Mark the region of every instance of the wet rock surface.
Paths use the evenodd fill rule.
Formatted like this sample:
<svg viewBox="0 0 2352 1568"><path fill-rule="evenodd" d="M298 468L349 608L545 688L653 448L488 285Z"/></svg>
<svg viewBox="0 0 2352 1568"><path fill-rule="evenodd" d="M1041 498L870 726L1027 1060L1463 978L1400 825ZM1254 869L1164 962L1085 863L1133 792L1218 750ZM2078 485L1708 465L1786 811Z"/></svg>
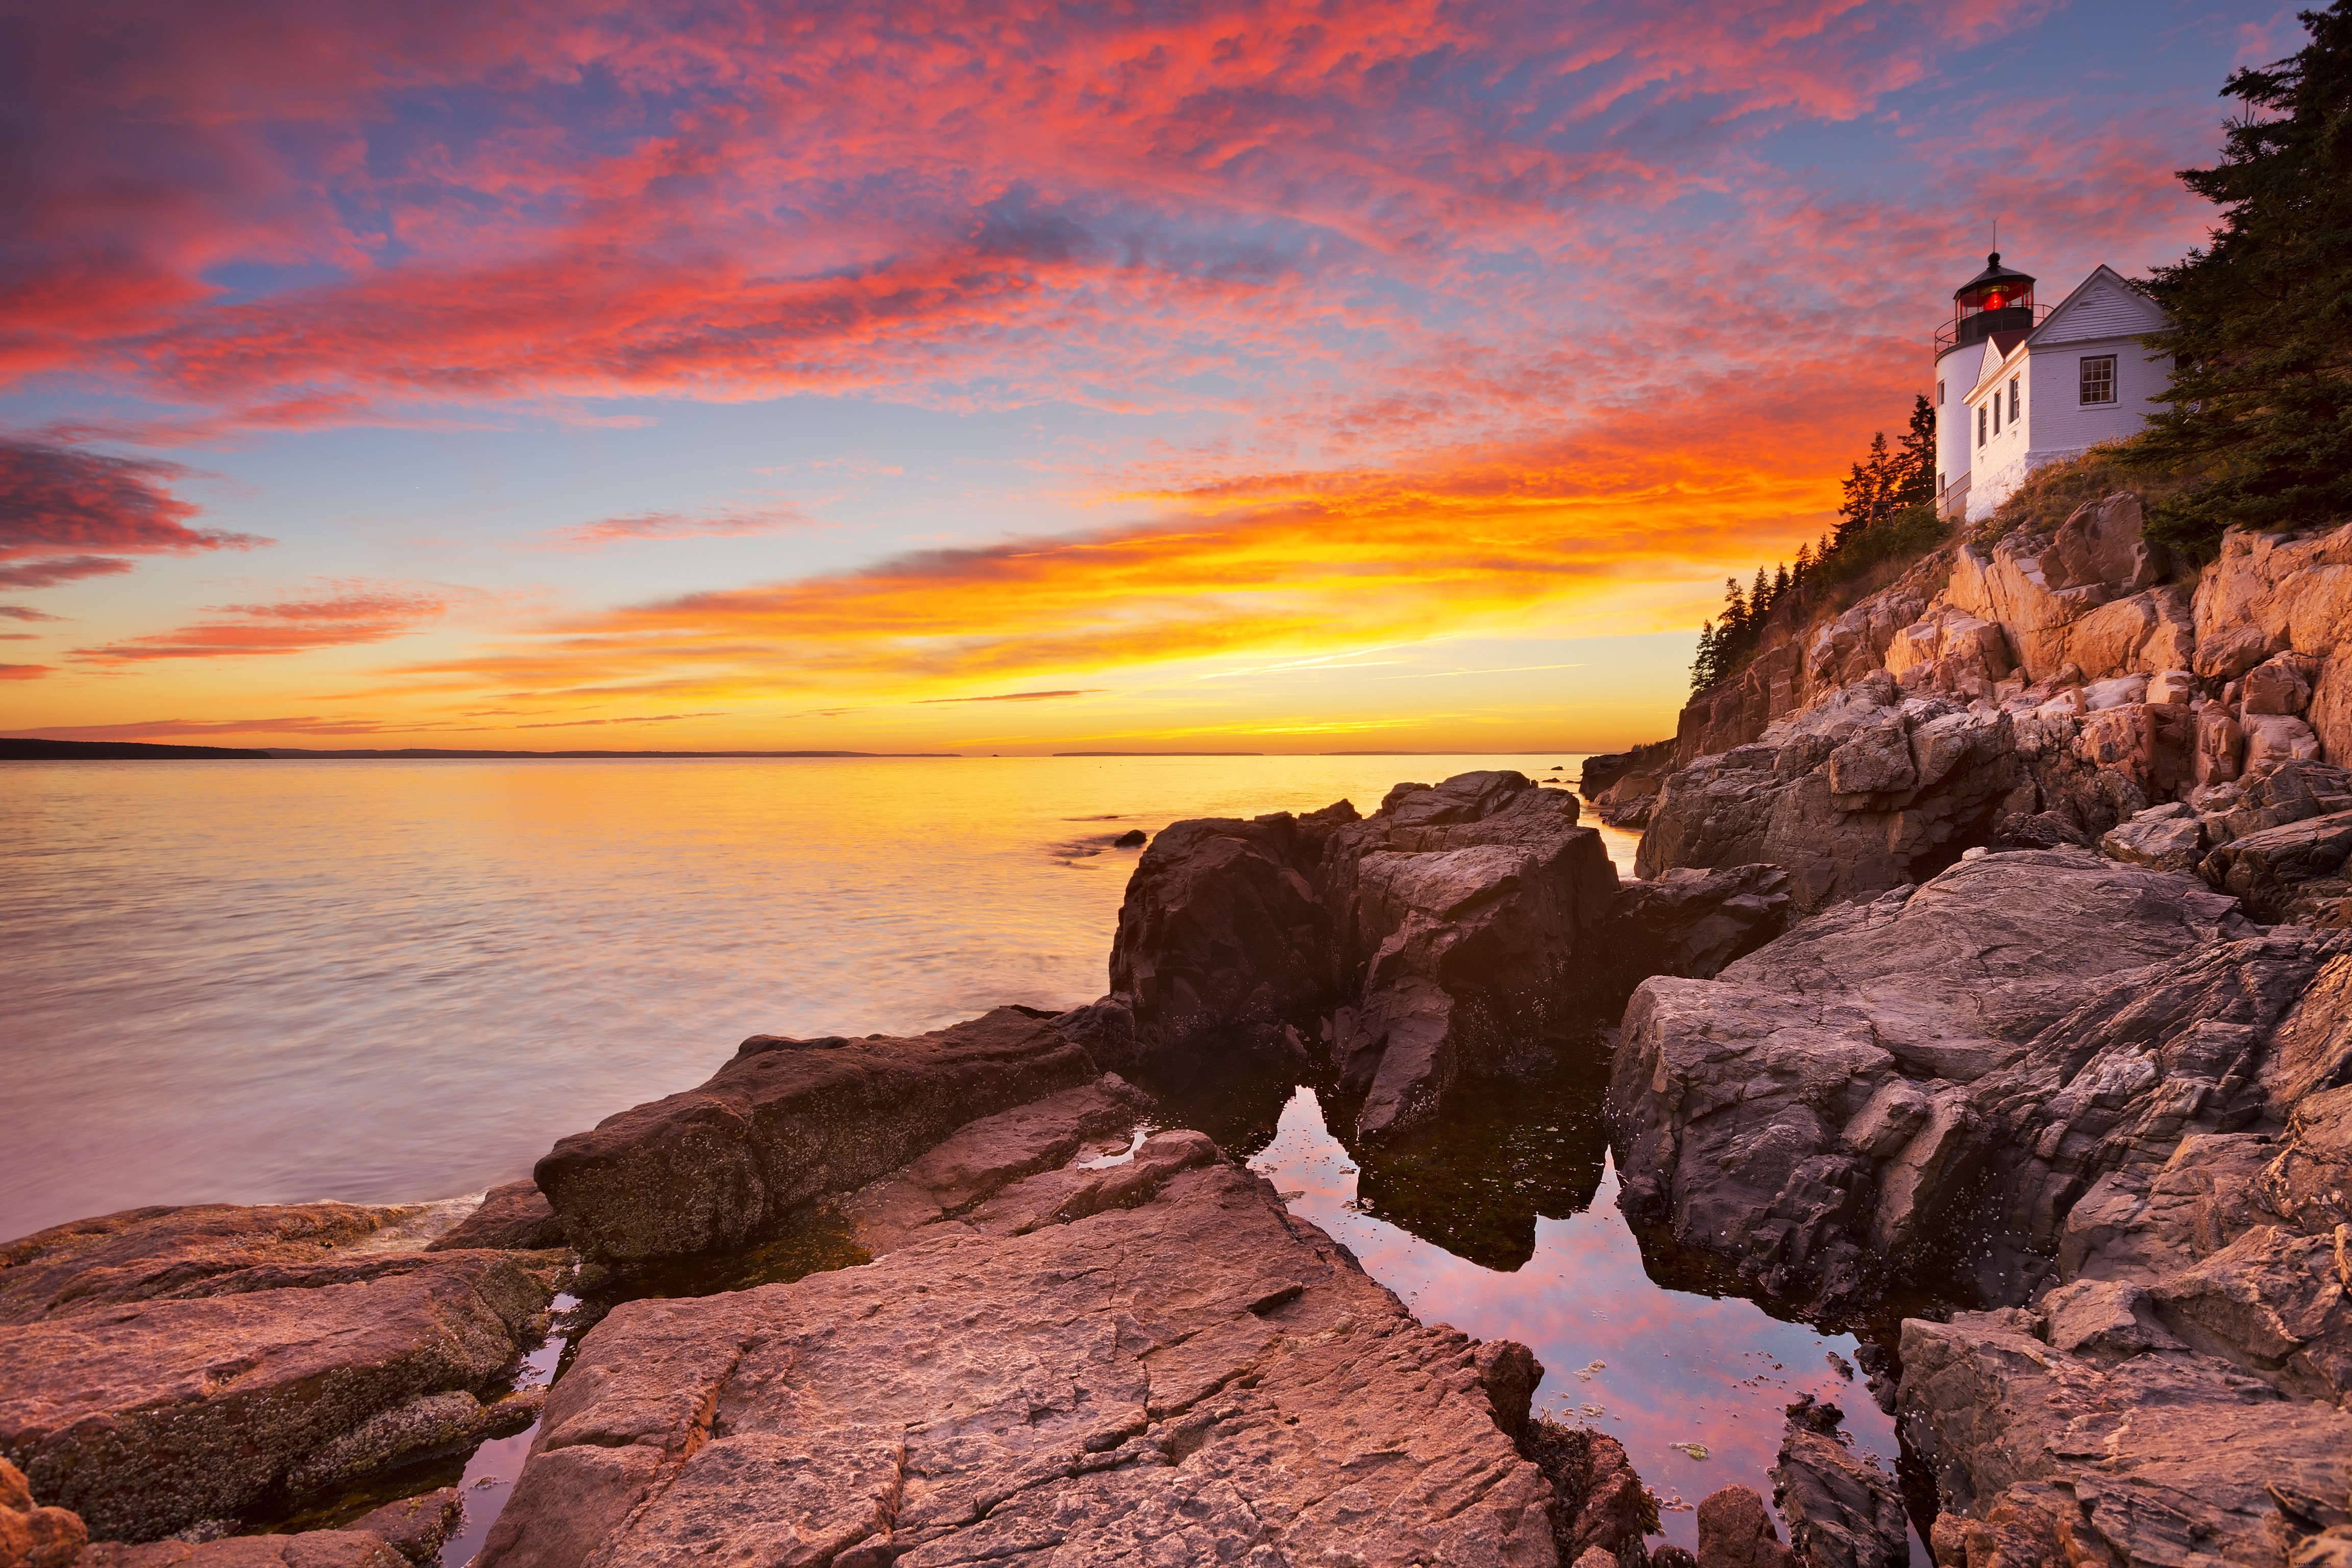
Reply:
<svg viewBox="0 0 2352 1568"><path fill-rule="evenodd" d="M1843 1412L1807 1395L1789 1407L1789 1420L1774 1470L1775 1502L1788 1524L1791 1551L1811 1568L1906 1568L1909 1561L1909 1528L1896 1479L1869 1456L1859 1455L1838 1433Z"/></svg>
<svg viewBox="0 0 2352 1568"><path fill-rule="evenodd" d="M426 1246L426 1251L467 1249L536 1250L565 1247L566 1241L560 1219L533 1181L521 1180L489 1189L477 1211Z"/></svg>
<svg viewBox="0 0 2352 1568"><path fill-rule="evenodd" d="M321 1531L296 1534L235 1537L200 1543L169 1541L136 1545L110 1542L94 1544L79 1558L80 1568L407 1568L409 1562L376 1534L354 1531Z"/></svg>
<svg viewBox="0 0 2352 1568"><path fill-rule="evenodd" d="M965 1122L1092 1079L1097 1072L1087 1052L1029 1011L1010 1007L921 1037L800 1039L759 1036L745 1041L727 1065L698 1089L635 1108L559 1142L533 1173L573 1246L591 1259L625 1267L742 1247L773 1234L824 1195L849 1191L899 1166Z"/></svg>
<svg viewBox="0 0 2352 1568"><path fill-rule="evenodd" d="M362 1250L390 1212L322 1204L296 1208L142 1210L45 1232L11 1246L4 1291L10 1305L9 1373L0 1380L0 1452L22 1467L41 1496L80 1515L99 1538L137 1542L242 1512L302 1484L359 1474L441 1443L462 1441L496 1426L496 1386L530 1337L550 1298L561 1255Z"/></svg>
<svg viewBox="0 0 2352 1568"><path fill-rule="evenodd" d="M1049 1552L1061 1563L1131 1561L1149 1551L1194 1561L1286 1560L1341 1549L1365 1559L1551 1563L1550 1487L1498 1426L1474 1343L1419 1324L1314 1228L1289 1218L1265 1183L1219 1162L1177 1172L1137 1205L1003 1237L947 1236L906 1246L868 1266L718 1297L623 1304L589 1334L555 1393L520 1481L483 1555L484 1566L670 1562L681 1548L726 1556L751 1546L777 1559L922 1565Z"/></svg>

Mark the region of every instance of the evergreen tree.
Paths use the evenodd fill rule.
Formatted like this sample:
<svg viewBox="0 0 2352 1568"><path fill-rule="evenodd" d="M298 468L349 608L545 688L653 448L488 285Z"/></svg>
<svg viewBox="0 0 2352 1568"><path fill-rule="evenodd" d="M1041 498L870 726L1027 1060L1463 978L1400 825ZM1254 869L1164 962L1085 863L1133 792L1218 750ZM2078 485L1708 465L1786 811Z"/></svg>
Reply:
<svg viewBox="0 0 2352 1568"><path fill-rule="evenodd" d="M1752 617L1759 623L1769 612L1773 601L1772 585L1765 569L1759 564L1749 595L1748 601Z"/></svg>
<svg viewBox="0 0 2352 1568"><path fill-rule="evenodd" d="M1787 595L1793 584L1793 578L1787 563L1780 563L1777 568L1772 585L1771 597L1775 605Z"/></svg>
<svg viewBox="0 0 2352 1568"><path fill-rule="evenodd" d="M1883 431L1874 434L1866 458L1852 466L1848 479L1842 483L1843 495L1839 511L1842 520L1836 530L1836 544L1843 545L1866 529L1885 521L1892 508L1896 479L1894 456L1889 452Z"/></svg>
<svg viewBox="0 0 2352 1568"><path fill-rule="evenodd" d="M1915 395L1915 405L1895 458L1895 475L1890 498L1891 506L1896 509L1922 504L1932 504L1937 498L1935 447L1936 442L1936 414L1925 395Z"/></svg>
<svg viewBox="0 0 2352 1568"><path fill-rule="evenodd" d="M2196 555L2210 557L2226 526L2273 527L2338 521L2352 514L2352 0L2339 0L2326 10L2301 14L2312 42L2287 60L2232 73L2222 89L2245 112L2226 121L2222 157L2215 167L2181 172L2184 184L2222 209L2209 246L2154 273L2147 290L2172 316L2176 330L2146 344L2176 356L2164 411L2152 420L2140 449L2159 461L2208 468L2217 476L2202 488L2159 509L2148 531Z"/></svg>
<svg viewBox="0 0 2352 1568"><path fill-rule="evenodd" d="M1714 685L1719 677L1718 662L1716 651L1717 636L1713 622L1703 623L1692 672L1692 691L1703 691Z"/></svg>

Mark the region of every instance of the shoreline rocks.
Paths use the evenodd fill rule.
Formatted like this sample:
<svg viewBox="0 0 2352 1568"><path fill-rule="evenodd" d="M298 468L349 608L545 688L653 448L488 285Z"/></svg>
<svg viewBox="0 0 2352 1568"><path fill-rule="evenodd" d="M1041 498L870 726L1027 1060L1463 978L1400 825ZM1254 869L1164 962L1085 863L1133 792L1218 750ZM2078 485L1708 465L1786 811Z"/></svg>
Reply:
<svg viewBox="0 0 2352 1568"><path fill-rule="evenodd" d="M1001 1237L956 1234L912 1243L862 1267L716 1297L623 1303L587 1335L554 1394L521 1478L482 1555L483 1568L668 1562L681 1541L723 1555L753 1543L794 1561L917 1564L979 1560L1050 1548L1072 1561L1108 1561L1150 1546L1202 1563L1342 1547L1369 1558L1551 1563L1549 1487L1496 1421L1530 1382L1523 1367L1495 1394L1481 1380L1480 1348L1448 1330L1423 1328L1318 1230L1288 1215L1265 1183L1217 1160L1177 1172L1134 1205Z"/></svg>
<svg viewBox="0 0 2352 1568"><path fill-rule="evenodd" d="M851 1191L902 1164L968 1121L1093 1079L1097 1071L1087 1052L1027 1009L1006 1008L920 1037L801 1039L755 1035L701 1087L625 1110L559 1142L533 1173L572 1247L592 1261L628 1267L740 1247L771 1236L825 1194Z"/></svg>

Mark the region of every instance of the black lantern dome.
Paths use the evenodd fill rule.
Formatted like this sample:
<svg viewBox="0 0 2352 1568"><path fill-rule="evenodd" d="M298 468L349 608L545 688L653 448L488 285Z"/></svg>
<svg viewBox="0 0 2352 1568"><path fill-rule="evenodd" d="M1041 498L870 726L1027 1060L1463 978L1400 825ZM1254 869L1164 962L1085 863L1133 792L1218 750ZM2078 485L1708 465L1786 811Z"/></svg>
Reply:
<svg viewBox="0 0 2352 1568"><path fill-rule="evenodd" d="M2031 330L2034 325L2033 277L2002 266L1998 251L1989 254L1985 269L1955 290L1956 311L1952 346L1958 347L1981 342L1998 331Z"/></svg>

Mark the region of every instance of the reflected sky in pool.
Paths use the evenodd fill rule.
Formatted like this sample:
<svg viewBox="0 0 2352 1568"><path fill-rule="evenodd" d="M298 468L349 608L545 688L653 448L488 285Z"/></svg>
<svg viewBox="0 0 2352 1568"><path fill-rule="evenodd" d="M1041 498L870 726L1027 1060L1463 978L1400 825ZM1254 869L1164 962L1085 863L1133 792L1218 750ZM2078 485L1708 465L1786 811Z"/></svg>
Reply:
<svg viewBox="0 0 2352 1568"><path fill-rule="evenodd" d="M1341 1242L1425 1322L1446 1322L1481 1340L1509 1338L1531 1346L1546 1369L1536 1408L1558 1420L1593 1426L1619 1439L1660 1501L1662 1524L1670 1542L1696 1547L1695 1504L1720 1486L1748 1483L1771 1500L1769 1477L1784 1426L1783 1407L1804 1392L1840 1405L1857 1447L1892 1472L1898 1449L1893 1426L1856 1378L1843 1378L1827 1359L1832 1351L1852 1364L1857 1342L1772 1318L1749 1301L1663 1289L1647 1277L1637 1243L1616 1205L1617 1176L1610 1164L1589 1208L1569 1218L1538 1218L1533 1258L1508 1273L1473 1264L1358 1206L1358 1164L1328 1129L1316 1090L1301 1086L1284 1108L1273 1140L1249 1163L1284 1194L1290 1208ZM1700 1445L1706 1457L1699 1459L1680 1444ZM1926 1561L1915 1539L1914 1563Z"/></svg>

